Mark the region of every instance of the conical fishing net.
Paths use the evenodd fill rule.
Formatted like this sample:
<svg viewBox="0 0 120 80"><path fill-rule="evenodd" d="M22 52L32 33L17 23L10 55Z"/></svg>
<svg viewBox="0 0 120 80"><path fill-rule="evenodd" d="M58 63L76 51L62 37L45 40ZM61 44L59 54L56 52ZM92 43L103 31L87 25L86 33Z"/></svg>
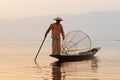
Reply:
<svg viewBox="0 0 120 80"><path fill-rule="evenodd" d="M66 34L65 37L65 38L62 44L62 54L67 55L71 55L78 54L78 53L86 51L91 49L91 41L89 37L86 33L85 33L81 31L76 30L72 31Z"/></svg>

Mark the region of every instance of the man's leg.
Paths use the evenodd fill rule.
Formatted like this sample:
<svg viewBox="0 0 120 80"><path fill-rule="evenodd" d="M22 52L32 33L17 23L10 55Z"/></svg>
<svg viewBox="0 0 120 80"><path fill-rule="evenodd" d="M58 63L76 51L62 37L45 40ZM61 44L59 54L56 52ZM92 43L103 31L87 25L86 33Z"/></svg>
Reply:
<svg viewBox="0 0 120 80"><path fill-rule="evenodd" d="M52 39L52 53L53 55L57 55L61 53L61 43L60 39Z"/></svg>

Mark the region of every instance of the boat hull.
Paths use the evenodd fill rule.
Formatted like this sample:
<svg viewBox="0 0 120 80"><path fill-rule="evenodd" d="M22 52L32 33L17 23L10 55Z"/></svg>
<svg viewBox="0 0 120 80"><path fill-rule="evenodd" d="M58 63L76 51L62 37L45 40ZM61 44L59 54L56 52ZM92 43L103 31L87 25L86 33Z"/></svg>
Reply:
<svg viewBox="0 0 120 80"><path fill-rule="evenodd" d="M81 52L77 55L49 55L52 57L56 58L60 61L75 61L80 60L89 59L93 57L99 50L101 48L93 48L93 49L83 52Z"/></svg>

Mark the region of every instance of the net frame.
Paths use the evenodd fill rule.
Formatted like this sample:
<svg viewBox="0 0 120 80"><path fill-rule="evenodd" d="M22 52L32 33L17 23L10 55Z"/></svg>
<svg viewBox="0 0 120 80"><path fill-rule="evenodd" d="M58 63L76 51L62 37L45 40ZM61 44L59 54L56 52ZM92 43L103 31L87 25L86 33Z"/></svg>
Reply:
<svg viewBox="0 0 120 80"><path fill-rule="evenodd" d="M69 32L65 35L65 38L62 43L62 54L65 55L70 55L77 54L75 53L77 50L78 54L79 52L83 52L91 49L92 45L91 46L92 43L90 38L85 32L78 30L74 30ZM71 50L67 49L67 46L66 48L64 44L65 44L66 37L69 37L70 34L76 32L86 35L85 36L87 37L83 37L85 38L79 40L78 43L81 41L87 38L89 42L89 47L84 49L75 49ZM67 45L72 42L72 40L69 42L67 42ZM76 37L74 36L72 39L74 39ZM73 44L76 45L77 43ZM72 46L73 46L73 45L72 44Z"/></svg>

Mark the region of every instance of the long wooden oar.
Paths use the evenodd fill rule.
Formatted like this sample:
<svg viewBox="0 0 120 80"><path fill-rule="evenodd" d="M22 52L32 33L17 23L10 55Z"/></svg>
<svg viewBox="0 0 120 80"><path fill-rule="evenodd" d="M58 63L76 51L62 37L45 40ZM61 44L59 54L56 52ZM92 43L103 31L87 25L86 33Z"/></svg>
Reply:
<svg viewBox="0 0 120 80"><path fill-rule="evenodd" d="M41 49L46 38L45 36L40 47L34 59L35 62L36 60L38 55Z"/></svg>

